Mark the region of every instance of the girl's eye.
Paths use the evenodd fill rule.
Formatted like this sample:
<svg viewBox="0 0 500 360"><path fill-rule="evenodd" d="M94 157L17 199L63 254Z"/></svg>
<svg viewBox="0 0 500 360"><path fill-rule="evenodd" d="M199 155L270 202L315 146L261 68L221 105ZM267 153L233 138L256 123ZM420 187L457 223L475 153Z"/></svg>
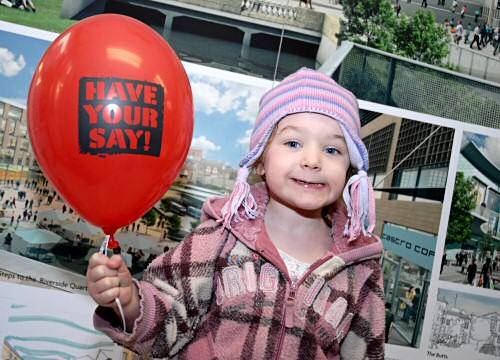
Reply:
<svg viewBox="0 0 500 360"><path fill-rule="evenodd" d="M284 144L287 146L293 148L298 148L300 146L299 142L292 140L290 141L288 141Z"/></svg>
<svg viewBox="0 0 500 360"><path fill-rule="evenodd" d="M339 152L336 148L332 147L328 147L325 149L326 153L334 155L335 154L339 153Z"/></svg>

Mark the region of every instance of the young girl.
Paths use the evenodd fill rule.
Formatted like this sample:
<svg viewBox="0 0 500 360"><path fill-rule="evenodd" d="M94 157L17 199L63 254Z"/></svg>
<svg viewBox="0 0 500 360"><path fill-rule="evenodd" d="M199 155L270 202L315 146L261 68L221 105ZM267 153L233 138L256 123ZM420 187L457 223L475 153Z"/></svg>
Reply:
<svg viewBox="0 0 500 360"><path fill-rule="evenodd" d="M360 122L357 99L326 75L309 69L300 69L263 96L251 140L250 151L242 161L235 187L229 198L216 198L205 203L203 223L175 249L155 259L144 274L143 281L133 280L120 256L107 257L96 253L90 260L87 276L89 293L99 305L94 316L95 327L109 335L113 340L141 354L153 357L174 357L189 359L384 359L385 304L379 263L382 247L380 240L370 233L374 227L374 199L366 171L368 167L367 151L360 138ZM250 187L246 179L252 169L265 181ZM123 329L114 298L119 298L123 307L127 328Z"/></svg>

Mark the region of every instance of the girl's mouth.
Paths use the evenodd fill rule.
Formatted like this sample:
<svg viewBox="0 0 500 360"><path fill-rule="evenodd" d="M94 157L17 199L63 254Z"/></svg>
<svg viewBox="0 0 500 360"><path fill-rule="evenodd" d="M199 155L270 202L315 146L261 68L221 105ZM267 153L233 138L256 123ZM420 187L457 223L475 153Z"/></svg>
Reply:
<svg viewBox="0 0 500 360"><path fill-rule="evenodd" d="M325 185L324 183L312 182L310 182L298 179L292 178L293 181L297 184L307 189L311 188L312 189L320 189L324 187Z"/></svg>

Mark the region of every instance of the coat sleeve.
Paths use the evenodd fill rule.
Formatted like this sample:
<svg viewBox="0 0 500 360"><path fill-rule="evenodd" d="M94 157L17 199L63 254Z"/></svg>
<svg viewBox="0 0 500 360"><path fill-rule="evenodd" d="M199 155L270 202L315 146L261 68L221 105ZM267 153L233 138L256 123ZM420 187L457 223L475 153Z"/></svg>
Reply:
<svg viewBox="0 0 500 360"><path fill-rule="evenodd" d="M140 304L140 315L136 321L130 334L124 332L111 309L98 307L94 315L94 327L110 336L113 340L137 353L156 358L169 357L174 355L193 339L196 330L202 318L207 312L211 303L213 292L213 282L216 263L218 257L224 244L225 235L218 224L211 220L205 222L194 231L178 246L173 250L156 258L147 269L143 276L143 281L134 281L139 288Z"/></svg>
<svg viewBox="0 0 500 360"><path fill-rule="evenodd" d="M372 271L360 291L356 305L356 312L351 323L349 331L341 344L340 354L342 359L357 360L365 359L376 360L384 360L385 331L385 299L383 289L383 280L381 268L377 260L371 260L366 263L358 266L364 266L369 267Z"/></svg>

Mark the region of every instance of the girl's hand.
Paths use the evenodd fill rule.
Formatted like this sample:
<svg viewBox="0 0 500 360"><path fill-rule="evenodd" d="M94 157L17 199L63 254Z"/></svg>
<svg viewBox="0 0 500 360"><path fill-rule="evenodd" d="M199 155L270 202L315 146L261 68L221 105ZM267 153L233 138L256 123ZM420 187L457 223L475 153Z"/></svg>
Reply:
<svg viewBox="0 0 500 360"><path fill-rule="evenodd" d="M118 255L114 255L110 258L101 253L96 253L90 257L87 272L87 284L88 292L97 304L104 307L112 307L116 313L120 318L120 314L115 299L119 298L126 319L127 325L132 325L135 320L139 315L139 298L137 289L132 280L132 277L122 257Z"/></svg>

